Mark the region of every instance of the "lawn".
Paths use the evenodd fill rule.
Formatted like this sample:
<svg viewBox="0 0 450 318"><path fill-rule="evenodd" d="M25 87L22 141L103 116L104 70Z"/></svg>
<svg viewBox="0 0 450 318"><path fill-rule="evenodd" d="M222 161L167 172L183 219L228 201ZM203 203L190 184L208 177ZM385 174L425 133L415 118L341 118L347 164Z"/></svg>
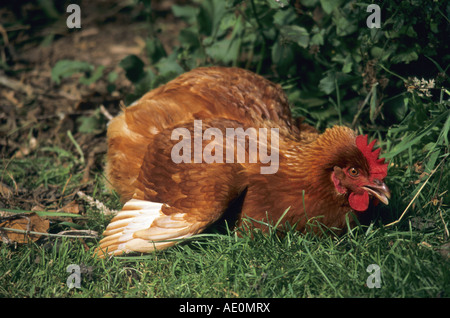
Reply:
<svg viewBox="0 0 450 318"><path fill-rule="evenodd" d="M83 25L80 30L67 30L65 6L57 1L13 3L0 9L4 17L0 72L0 267L0 297L25 298L83 298L106 297L192 298L312 298L346 297L395 298L419 297L430 298L450 297L449 182L450 82L447 73L450 60L448 48L449 21L445 14L450 8L437 2L396 6L387 2L382 5L384 19L382 31L353 27L364 24L367 14L356 1L217 1L137 1L118 3L111 1L93 2L81 1ZM295 115L321 130L335 124L344 124L379 140L383 156L389 160L387 183L393 194L389 206L376 206L371 219L339 236L298 233L282 220L284 235L239 229L196 236L173 247L153 254L98 259L93 252L114 211L121 208L120 200L104 176L107 123L121 108L147 91L194 67L213 64L241 66L257 72L280 84L286 91ZM419 44L410 48L411 38Z"/></svg>
<svg viewBox="0 0 450 318"><path fill-rule="evenodd" d="M273 298L322 297L447 297L450 292L448 262L442 253L439 230L419 231L411 228L403 230L374 227L356 229L339 238L322 238L290 232L282 239L274 235L260 234L237 236L232 233L224 235L216 234L194 238L171 249L150 255L102 260L94 258L90 247L95 246L96 241L86 242L78 239L52 238L41 244L32 243L15 249L3 244L1 248L1 295L11 297L170 297L182 298L200 297L239 298L254 297ZM79 287L69 288L67 281L71 273L66 270L70 264L80 265L81 279ZM367 271L370 264L376 264L380 267L379 288L374 285L373 271Z"/></svg>
<svg viewBox="0 0 450 318"><path fill-rule="evenodd" d="M434 206L418 213L411 211L398 224L384 225L374 222L367 226L356 227L340 237L328 236L319 238L311 234L299 234L285 225L286 234L281 238L273 232L266 234L256 231L250 233L246 231L200 235L167 250L148 255L129 257L117 257L105 260L93 257L93 249L97 244L98 238L85 237L85 232L79 233L79 238L62 235L43 236L37 241L24 244L2 244L0 248L0 294L4 297L171 297L268 298L325 297L448 297L450 292L449 245L443 245L448 223ZM52 166L53 159L39 157L10 162L6 171L14 178L19 187L34 187L46 181L48 188L57 187L55 197L64 198L64 192L69 193L79 188L82 170L67 183L67 169L76 164L74 156ZM100 233L109 220L96 206L77 198L82 212L70 214L71 218L61 219L65 212L35 212L51 220L49 233L57 233L69 229L89 229ZM99 173L91 193L111 209L120 208L117 197L105 187L105 180ZM79 266L80 286L70 288L71 273L66 270L71 263ZM374 271L367 268L372 264L379 266L379 289L375 285ZM398 199L394 199L394 208Z"/></svg>

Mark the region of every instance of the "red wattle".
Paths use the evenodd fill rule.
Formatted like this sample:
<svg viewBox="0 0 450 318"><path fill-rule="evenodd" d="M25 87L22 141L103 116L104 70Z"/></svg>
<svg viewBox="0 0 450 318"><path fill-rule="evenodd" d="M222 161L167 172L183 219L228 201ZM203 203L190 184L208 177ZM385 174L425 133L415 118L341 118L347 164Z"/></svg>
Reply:
<svg viewBox="0 0 450 318"><path fill-rule="evenodd" d="M349 202L350 206L353 210L361 212L367 210L369 206L369 196L367 192L364 192L360 194L355 193L351 193L349 197Z"/></svg>

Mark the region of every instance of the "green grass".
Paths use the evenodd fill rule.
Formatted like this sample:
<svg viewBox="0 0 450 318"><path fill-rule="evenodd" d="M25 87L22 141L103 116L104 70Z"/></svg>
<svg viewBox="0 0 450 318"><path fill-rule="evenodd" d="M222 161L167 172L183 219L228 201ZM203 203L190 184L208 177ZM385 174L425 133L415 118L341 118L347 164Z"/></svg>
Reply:
<svg viewBox="0 0 450 318"><path fill-rule="evenodd" d="M448 270L449 263L436 250L440 243L438 239L439 233L433 232L424 233L411 230L401 231L397 229L372 228L366 229L358 228L338 239L329 237L320 239L309 235L301 235L291 231L282 239L256 232L253 239L248 234L241 237L233 235L212 235L196 238L168 250L140 257L118 258L103 260L93 258L91 250L87 250L79 240L53 239L45 244L31 244L14 249L3 244L0 248L0 295L4 297L229 297L432 297L448 297L450 293L450 274ZM69 274L65 269L71 264L83 264L87 267L92 266L90 274L81 274L81 288L68 288L66 282ZM381 267L381 288L368 288L366 282L370 274L366 270L371 263Z"/></svg>
<svg viewBox="0 0 450 318"><path fill-rule="evenodd" d="M391 226L384 226L376 222L368 226L360 226L339 237L325 236L320 238L310 234L301 234L286 227L286 234L282 239L272 233L264 234L260 231L201 235L164 251L142 256L120 257L104 260L93 257L93 249L97 244L97 239L82 239L59 237L43 237L37 242L17 246L4 244L0 245L0 297L7 297L184 297L210 297L229 298L266 297L286 298L309 297L450 297L450 282L449 261L441 255L441 246L447 240L448 214L439 215L435 207L428 205L425 209L408 211L400 222ZM44 158L24 159L10 161L6 169L20 187L35 187L45 179L49 188L58 184L61 192L64 186L67 192L78 187L80 168L75 157L57 157L58 165L48 164L53 158ZM72 219L82 228L102 231L109 219L87 204L81 217ZM114 194L106 190L104 178L98 176L90 193L113 209L121 205ZM81 266L88 272L81 274L81 287L68 289L67 281L69 274L66 268L73 263ZM366 268L371 264L377 264L381 270L381 288L369 288L366 284L369 274ZM419 215L431 223L420 228L413 220ZM66 227L54 221L49 231L56 232ZM392 203L393 209L402 206L401 197L395 197ZM75 174L67 184L67 175L71 172ZM436 186L438 178L430 180L431 186ZM399 188L394 188L393 193L401 192Z"/></svg>

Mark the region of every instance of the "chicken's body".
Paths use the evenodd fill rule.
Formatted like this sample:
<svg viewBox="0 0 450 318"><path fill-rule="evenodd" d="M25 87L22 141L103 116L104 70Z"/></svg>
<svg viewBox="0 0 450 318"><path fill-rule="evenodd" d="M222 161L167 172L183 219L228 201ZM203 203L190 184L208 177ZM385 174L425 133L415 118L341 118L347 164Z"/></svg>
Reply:
<svg viewBox="0 0 450 318"><path fill-rule="evenodd" d="M112 121L108 129L108 152L107 177L126 204L106 229L100 245L100 253L118 254L130 252L148 252L175 244L167 241L187 237L203 231L223 217L239 221L244 215L256 220L275 222L289 209L283 220L295 224L298 230L304 230L307 222L314 218L328 227L344 228L346 214L351 211L367 209L366 190L383 200L389 195L387 191L380 197L374 190L385 176L380 160L370 159L371 149L359 145L355 133L347 127L335 127L320 134L313 128L304 124L297 125L291 116L287 99L279 86L251 72L236 68L198 68L184 74L165 85L148 93ZM180 128L185 135L192 137L192 148L195 149L194 137L196 133L195 120L203 135L210 127L226 136L230 129L256 129L257 150L263 146L268 148L275 143L274 135L269 135L272 127L279 132L278 165L274 173L261 173L261 168L268 165L261 160L251 161L250 139L245 145L247 156L244 162L238 160L235 148L233 161L213 162L174 162L173 148L179 141L180 136L174 138L173 132ZM354 158L359 168L367 170L367 180L375 181L376 185L360 188L349 183L350 178L346 179L348 158ZM214 145L214 154L225 154L228 146L226 137L221 141L203 136L201 150ZM268 141L264 144L259 128L269 129ZM374 171L381 174L375 179L369 175ZM355 194L346 189L354 189Z"/></svg>

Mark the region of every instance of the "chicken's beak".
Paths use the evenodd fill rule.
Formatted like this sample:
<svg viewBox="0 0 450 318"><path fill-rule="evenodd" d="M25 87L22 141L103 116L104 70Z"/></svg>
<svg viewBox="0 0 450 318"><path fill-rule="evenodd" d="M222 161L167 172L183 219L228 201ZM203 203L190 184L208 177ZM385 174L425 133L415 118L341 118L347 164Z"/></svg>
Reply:
<svg viewBox="0 0 450 318"><path fill-rule="evenodd" d="M372 184L366 185L365 184L362 188L377 198L383 203L386 205L390 204L389 203L389 199L391 198L391 194L389 189L386 185L386 184L381 181L377 179L375 179Z"/></svg>

